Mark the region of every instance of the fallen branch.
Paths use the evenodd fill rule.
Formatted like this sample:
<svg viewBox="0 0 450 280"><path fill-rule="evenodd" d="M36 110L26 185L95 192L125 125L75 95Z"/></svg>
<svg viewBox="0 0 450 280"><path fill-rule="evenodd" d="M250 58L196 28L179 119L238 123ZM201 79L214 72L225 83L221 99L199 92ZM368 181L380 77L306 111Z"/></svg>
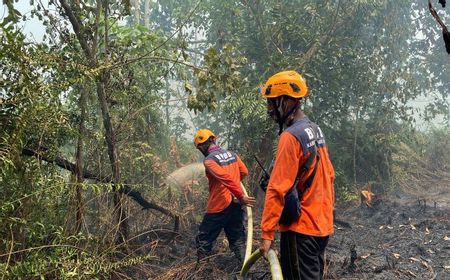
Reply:
<svg viewBox="0 0 450 280"><path fill-rule="evenodd" d="M154 203L148 201L143 197L141 193L129 187L128 183L124 183L118 190L118 192L125 194L129 196L142 207L142 210L152 209L160 212L174 219L174 233L177 233L179 229L179 215L176 214L165 208ZM53 158L46 156L41 153L30 149L24 148L22 151L22 155L35 157L46 162L54 164L75 174L76 170L76 165L73 163L63 158L57 156ZM83 170L83 177L86 179L90 179L95 180L99 182L106 183L112 183L112 176L101 176L87 170Z"/></svg>
<svg viewBox="0 0 450 280"><path fill-rule="evenodd" d="M447 53L450 54L450 33L448 30L448 29L442 21L441 19L432 5L431 0L428 0L428 4L429 10L431 14L436 20L441 27L442 27L443 37L444 40ZM443 1L443 7L445 7L445 1Z"/></svg>

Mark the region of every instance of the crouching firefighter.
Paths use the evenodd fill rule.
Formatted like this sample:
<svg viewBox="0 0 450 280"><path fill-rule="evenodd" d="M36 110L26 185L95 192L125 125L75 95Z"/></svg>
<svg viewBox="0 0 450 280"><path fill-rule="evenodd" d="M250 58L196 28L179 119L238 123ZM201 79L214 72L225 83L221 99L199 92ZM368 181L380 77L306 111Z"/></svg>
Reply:
<svg viewBox="0 0 450 280"><path fill-rule="evenodd" d="M334 183L334 170L328 155L328 150L322 130L305 115L301 108L301 103L308 94L308 90L305 80L296 71L283 71L270 77L262 90L262 96L267 99L267 111L271 118L279 124L279 140L274 164L267 187L261 225L262 233L262 240L260 247L265 256L273 243L275 232L278 228L281 233L280 243L281 265L284 279L323 279L324 261L324 255L329 237L333 232ZM288 127L283 131L284 126Z"/></svg>
<svg viewBox="0 0 450 280"><path fill-rule="evenodd" d="M222 148L215 143L216 137L209 129L202 129L197 132L194 138L194 142L197 149L201 151L205 158L203 162L205 167L206 176L209 182L209 195L206 212L200 225L198 234L196 240L198 261L208 256L212 251L213 245L223 228L231 249L241 265L243 261L245 253L245 230L243 222L244 218L244 212L241 205L244 205L252 207L255 203L255 198L246 196L241 189L240 183L244 177L248 175L248 169L237 154Z"/></svg>

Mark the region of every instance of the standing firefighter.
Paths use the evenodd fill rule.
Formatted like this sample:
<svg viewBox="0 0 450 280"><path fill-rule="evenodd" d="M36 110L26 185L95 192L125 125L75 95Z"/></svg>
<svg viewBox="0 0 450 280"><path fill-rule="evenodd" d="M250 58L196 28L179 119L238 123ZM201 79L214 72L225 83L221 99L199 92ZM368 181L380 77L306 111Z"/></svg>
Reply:
<svg viewBox="0 0 450 280"><path fill-rule="evenodd" d="M215 144L216 137L209 129L203 129L198 131L194 138L194 142L198 150L200 150L205 157L204 162L206 173L209 183L209 197L205 215L199 227L199 232L196 238L197 250L199 260L209 255L216 240L222 229L224 229L230 248L234 253L239 262L243 263L245 242L245 229L243 223L244 213L240 205L254 206L255 198L246 196L241 189L240 182L248 173L247 168L236 153L224 149ZM240 202L238 203L234 202L233 195Z"/></svg>
<svg viewBox="0 0 450 280"><path fill-rule="evenodd" d="M274 240L274 233L278 228L281 233L280 247L282 272L285 279L323 279L324 253L330 236L333 232L334 183L334 170L330 160L324 136L320 128L307 117L301 109L301 100L308 95L308 91L305 80L296 71L284 71L274 75L268 79L262 91L262 96L267 99L267 108L269 116L278 123L280 128L279 137L275 162L267 187L261 225L262 231L262 240L260 248L266 255ZM288 128L283 132L284 124Z"/></svg>

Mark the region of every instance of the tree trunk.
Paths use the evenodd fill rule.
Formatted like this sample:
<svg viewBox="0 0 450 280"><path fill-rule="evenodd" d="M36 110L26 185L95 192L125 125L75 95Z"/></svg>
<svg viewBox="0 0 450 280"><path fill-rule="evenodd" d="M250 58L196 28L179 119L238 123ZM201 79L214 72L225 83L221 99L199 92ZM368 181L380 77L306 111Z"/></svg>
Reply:
<svg viewBox="0 0 450 280"><path fill-rule="evenodd" d="M134 12L135 20L136 24L140 24L140 0L135 0L134 3Z"/></svg>
<svg viewBox="0 0 450 280"><path fill-rule="evenodd" d="M150 17L150 0L145 0L144 9L144 23L147 28L150 28L150 19L149 21Z"/></svg>
<svg viewBox="0 0 450 280"><path fill-rule="evenodd" d="M80 185L84 182L83 171L83 159L84 141L85 131L86 109L86 94L85 88L81 85L80 90L79 106L80 110L79 133L77 142L76 159L76 169L75 173L76 177L76 216L75 235L81 230L82 225L84 208L83 203L82 186Z"/></svg>
<svg viewBox="0 0 450 280"><path fill-rule="evenodd" d="M106 95L106 87L108 82L109 70L102 70L101 74L96 79L97 94L102 114L103 124L105 128L105 138L112 171L112 178L114 190L117 190L116 186L120 183L120 172L117 147L116 146L115 134L109 112ZM98 64L97 48L99 35L96 31L92 42L90 43L85 33L86 28L82 24L80 16L73 7L64 0L60 0L61 5L66 15L69 19L79 42L88 61L91 68L93 69L97 68ZM114 195L114 200L117 225L122 241L127 240L127 223L125 222L124 213L121 201L122 196L119 192ZM108 54L108 47L109 43L108 32L108 16L109 0L98 1L96 16L100 17L103 11L105 28L104 41L104 46L103 55L107 60ZM95 26L95 31L98 30L98 26ZM95 21L99 24L99 20ZM119 242L121 240L115 239Z"/></svg>
<svg viewBox="0 0 450 280"><path fill-rule="evenodd" d="M118 150L116 146L115 133L112 123L106 98L105 86L107 82L107 77L106 73L102 73L101 78L97 82L97 94L99 103L101 108L103 123L105 130L105 138L112 171L112 180L114 184L113 189L115 192L117 189L117 184L119 184L121 180L119 160L118 159ZM118 193L114 193L114 211L116 214L116 220L118 227L119 232L121 236L122 241L125 241L127 238L127 225L124 218L124 213L121 201L123 197Z"/></svg>
<svg viewBox="0 0 450 280"><path fill-rule="evenodd" d="M357 140L358 134L357 136L358 129L357 131L358 119L358 110L355 114L354 126L353 145L353 160L352 158L353 164L353 182L355 186L357 181L356 168L356 160L357 144Z"/></svg>
<svg viewBox="0 0 450 280"><path fill-rule="evenodd" d="M98 98L102 112L103 121L105 129L105 137L107 144L109 157L112 170L113 180L114 184L113 189L115 191L117 190L116 184L121 183L120 167L119 163L118 150L116 143L116 138L115 133L109 111L106 95L106 88L109 78L109 70L103 70L97 82L97 92ZM125 212L123 208L122 201L123 197L121 193L115 192L114 196L114 210L118 231L122 240L116 239L117 243L126 242L128 234L128 224L125 217ZM104 43L104 55L106 60L108 60L108 48L109 44L108 29L109 29L108 14L109 1L105 0L104 5L105 28Z"/></svg>

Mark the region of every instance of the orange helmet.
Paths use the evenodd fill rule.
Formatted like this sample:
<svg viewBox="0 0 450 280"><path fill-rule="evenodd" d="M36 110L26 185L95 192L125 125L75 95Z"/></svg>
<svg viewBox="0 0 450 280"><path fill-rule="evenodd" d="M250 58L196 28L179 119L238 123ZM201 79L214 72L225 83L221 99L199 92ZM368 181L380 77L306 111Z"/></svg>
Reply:
<svg viewBox="0 0 450 280"><path fill-rule="evenodd" d="M216 137L213 132L207 129L200 129L196 134L194 137L194 142L196 146L197 146L202 143L203 143L209 139L211 137L213 137L215 139Z"/></svg>
<svg viewBox="0 0 450 280"><path fill-rule="evenodd" d="M294 98L300 98L308 96L308 90L306 82L300 74L295 71L282 71L270 77L265 84L261 91L262 96L265 98L275 98L283 95L287 95Z"/></svg>

